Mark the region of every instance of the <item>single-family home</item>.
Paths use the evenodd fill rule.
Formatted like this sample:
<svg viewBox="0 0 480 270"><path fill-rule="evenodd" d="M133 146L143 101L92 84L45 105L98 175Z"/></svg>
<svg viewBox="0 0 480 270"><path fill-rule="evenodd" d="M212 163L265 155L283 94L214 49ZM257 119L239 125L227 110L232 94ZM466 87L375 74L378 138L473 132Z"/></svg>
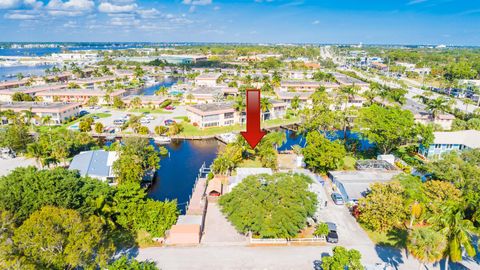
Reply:
<svg viewBox="0 0 480 270"><path fill-rule="evenodd" d="M74 157L71 163L70 162L69 170L79 170L80 175L95 178L109 183L113 183L115 176L113 169L113 164L118 158L118 153L114 151L96 150L88 151L82 152Z"/></svg>
<svg viewBox="0 0 480 270"><path fill-rule="evenodd" d="M434 132L434 141L427 147L420 145L419 149L419 153L425 157L429 159L436 159L440 158L444 154L451 151L460 151L468 149L476 149L480 148L480 131L474 130L461 130L463 131L443 132Z"/></svg>

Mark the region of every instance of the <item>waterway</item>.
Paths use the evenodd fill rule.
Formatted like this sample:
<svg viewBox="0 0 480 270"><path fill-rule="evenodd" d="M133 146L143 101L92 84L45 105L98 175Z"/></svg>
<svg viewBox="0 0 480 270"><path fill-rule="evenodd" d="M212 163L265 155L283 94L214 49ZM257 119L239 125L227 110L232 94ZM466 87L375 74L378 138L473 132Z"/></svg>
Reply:
<svg viewBox="0 0 480 270"><path fill-rule="evenodd" d="M161 82L145 88L140 91L140 94L143 95L154 95L157 90L161 87L163 86L167 87L171 87L173 85L177 82L177 80L176 78L168 77Z"/></svg>
<svg viewBox="0 0 480 270"><path fill-rule="evenodd" d="M211 164L217 155L221 144L213 139L208 140L187 140L175 141L165 146L169 151L169 156L161 159L160 164L160 168L157 172L155 181L149 191L149 197L158 200L172 200L176 199L180 210L183 214L187 202L192 192L192 189L200 168L204 162L207 166ZM285 144L280 147L278 151L290 150L293 145L305 146L305 138L290 131L285 131L287 136L287 140ZM368 148L372 146L367 140L360 140L361 148ZM329 138L332 139L341 138L344 132L337 132ZM349 138L355 137L359 134L351 133Z"/></svg>
<svg viewBox="0 0 480 270"><path fill-rule="evenodd" d="M52 66L54 65L37 65L33 66L18 66L4 67L0 67L0 81L4 81L17 80L16 74L22 73L25 76L44 76L45 74L45 69L54 67Z"/></svg>
<svg viewBox="0 0 480 270"><path fill-rule="evenodd" d="M209 140L187 140L175 141L165 146L169 151L169 156L162 158L160 162L160 168L157 172L155 181L149 191L149 197L158 200L172 200L176 199L182 214L185 210L186 203L192 193L192 189L200 168L204 162L207 166L211 164L217 155L219 147L219 142L214 139Z"/></svg>

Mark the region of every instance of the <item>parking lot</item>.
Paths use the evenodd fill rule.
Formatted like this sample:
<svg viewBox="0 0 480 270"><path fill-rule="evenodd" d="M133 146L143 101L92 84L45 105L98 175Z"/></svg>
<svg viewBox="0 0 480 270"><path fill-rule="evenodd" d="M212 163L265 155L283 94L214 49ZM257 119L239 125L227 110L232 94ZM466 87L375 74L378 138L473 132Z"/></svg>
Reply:
<svg viewBox="0 0 480 270"><path fill-rule="evenodd" d="M174 119L182 116L186 116L186 110L184 106L177 106L174 110L170 111L166 111L166 113L150 113L154 120L149 120L149 123L142 123L142 125L148 127L151 132L154 132L154 129L156 126L165 125L165 120L173 120L177 122L183 121L180 119ZM95 119L95 122L100 122L106 127L114 126L114 120L119 119L123 119L127 114L134 115L145 115L137 112L132 112L128 110L104 109L105 108L92 109L87 107L83 109L91 114L100 113L106 113L111 114L111 116L104 118Z"/></svg>

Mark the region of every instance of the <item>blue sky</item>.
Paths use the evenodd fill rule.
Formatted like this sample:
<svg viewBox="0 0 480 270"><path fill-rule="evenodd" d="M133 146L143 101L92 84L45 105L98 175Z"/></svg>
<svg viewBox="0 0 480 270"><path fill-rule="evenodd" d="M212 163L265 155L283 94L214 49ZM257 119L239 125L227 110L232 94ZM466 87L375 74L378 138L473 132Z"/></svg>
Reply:
<svg viewBox="0 0 480 270"><path fill-rule="evenodd" d="M424 44L470 45L480 45L480 0L307 0L245 0L237 1L215 0L8 0L0 0L0 41L132 41L171 42L190 41L205 42L327 43Z"/></svg>

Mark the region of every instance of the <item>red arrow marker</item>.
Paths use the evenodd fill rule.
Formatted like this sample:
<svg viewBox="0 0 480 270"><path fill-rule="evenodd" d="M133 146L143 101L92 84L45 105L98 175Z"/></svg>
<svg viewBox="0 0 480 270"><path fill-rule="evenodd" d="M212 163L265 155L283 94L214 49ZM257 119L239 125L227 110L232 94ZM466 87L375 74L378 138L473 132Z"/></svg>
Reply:
<svg viewBox="0 0 480 270"><path fill-rule="evenodd" d="M249 144L253 150L261 140L266 133L266 132L262 131L260 127L260 118L261 114L260 109L260 90L256 89L257 90L247 90L246 96L247 98L247 132L241 132L241 134Z"/></svg>

